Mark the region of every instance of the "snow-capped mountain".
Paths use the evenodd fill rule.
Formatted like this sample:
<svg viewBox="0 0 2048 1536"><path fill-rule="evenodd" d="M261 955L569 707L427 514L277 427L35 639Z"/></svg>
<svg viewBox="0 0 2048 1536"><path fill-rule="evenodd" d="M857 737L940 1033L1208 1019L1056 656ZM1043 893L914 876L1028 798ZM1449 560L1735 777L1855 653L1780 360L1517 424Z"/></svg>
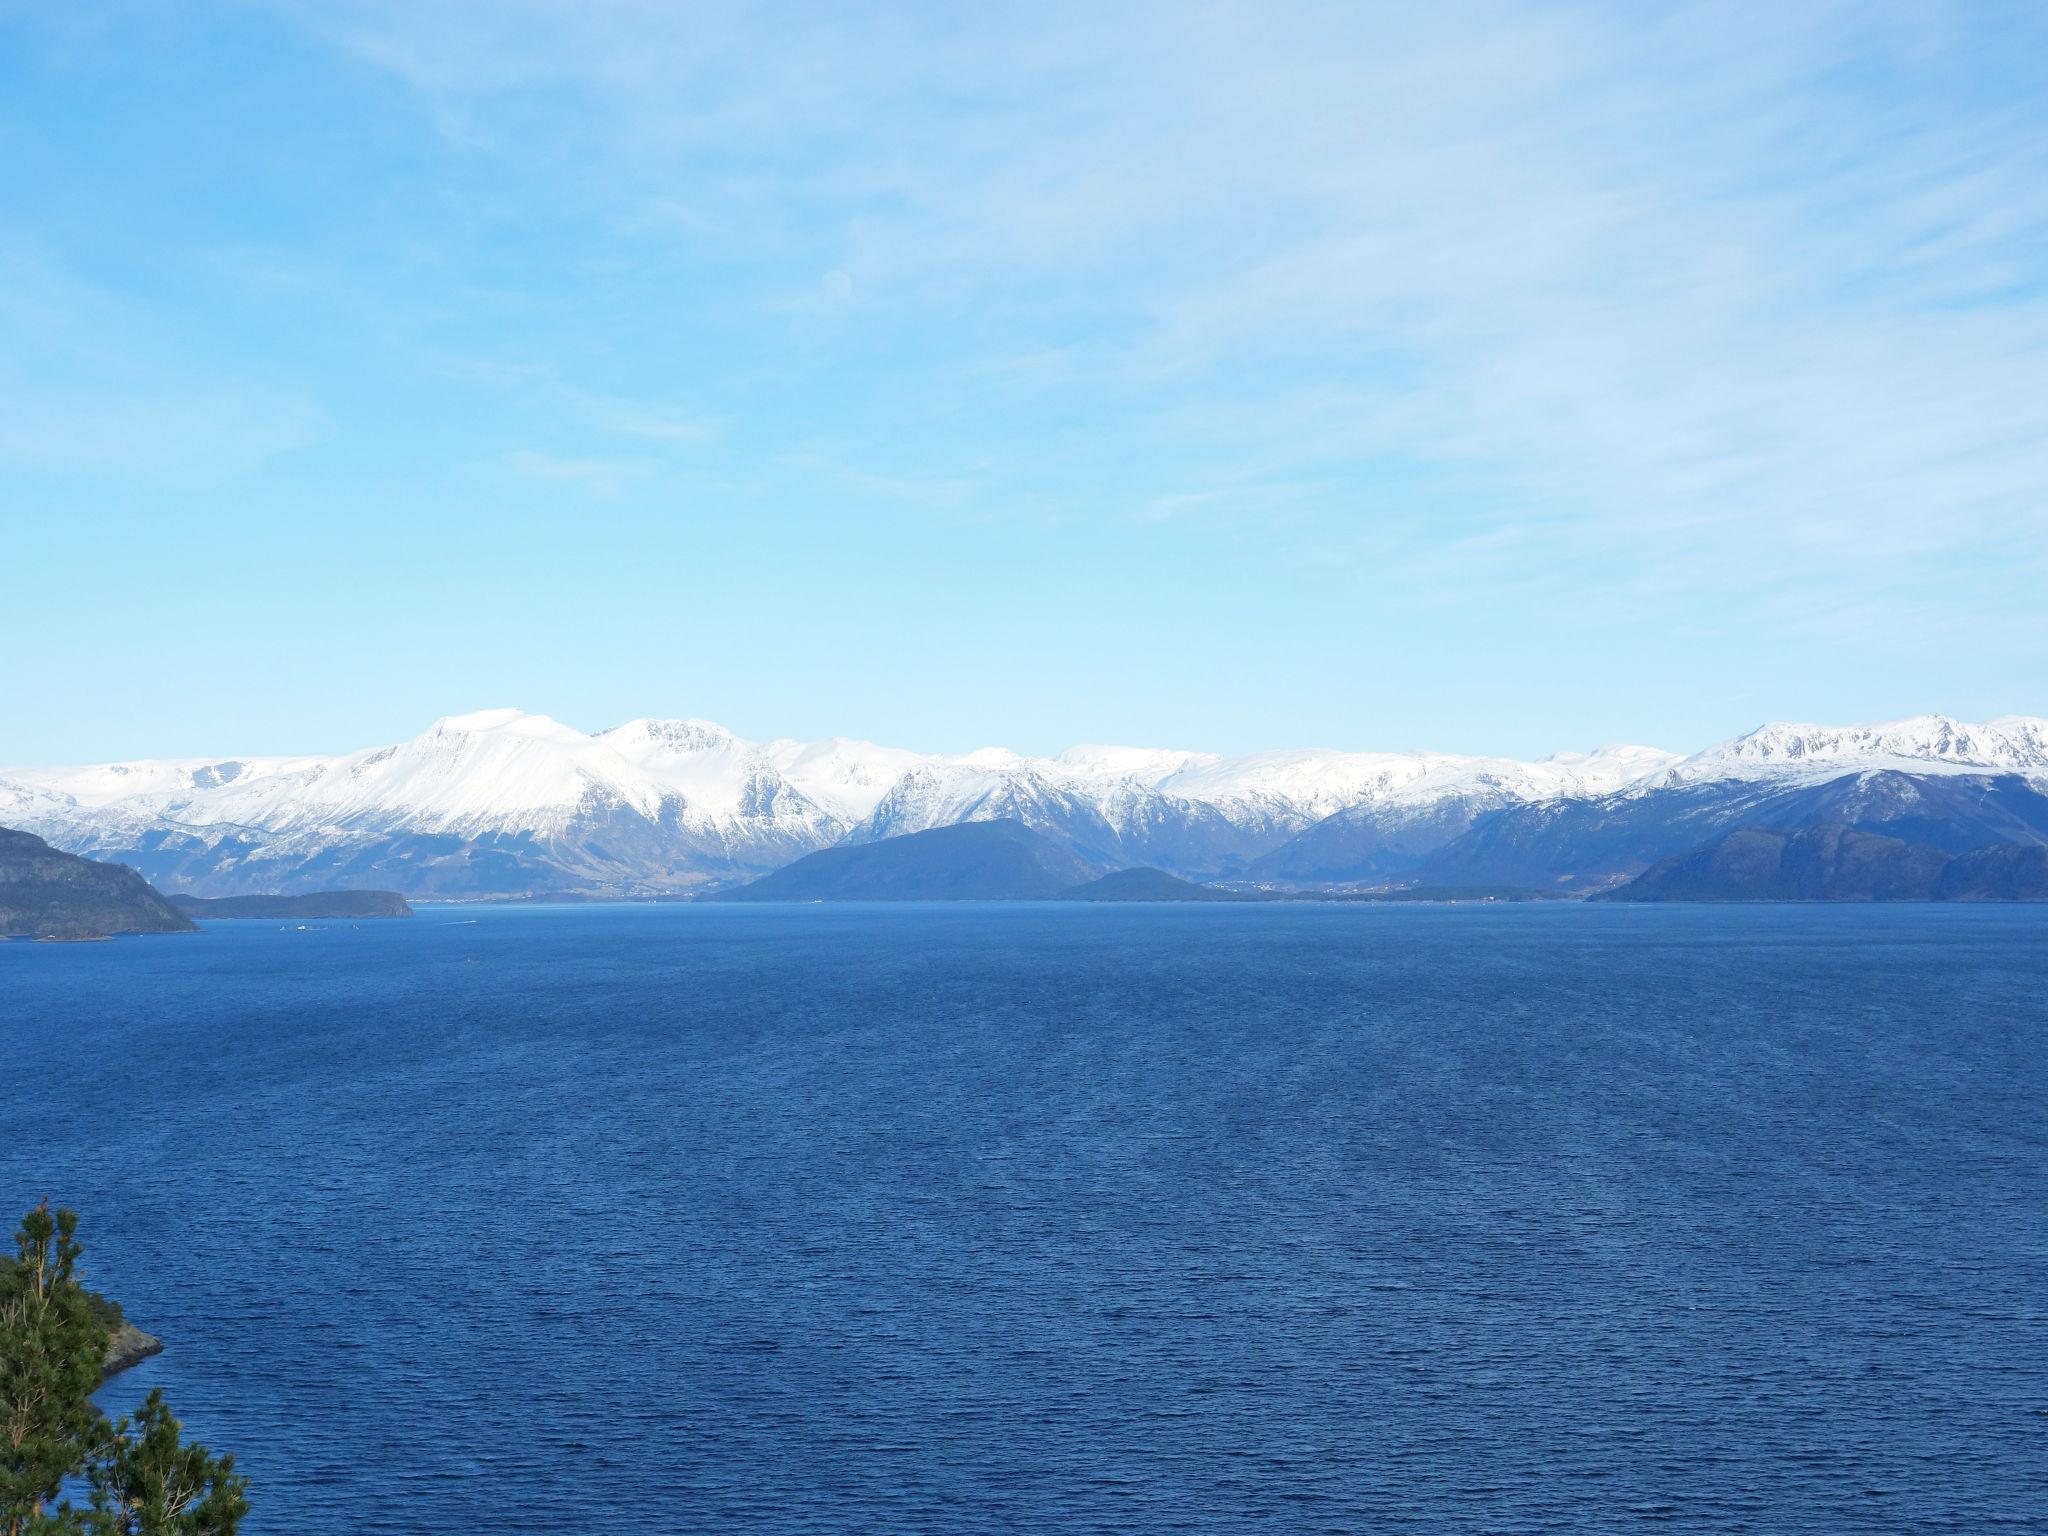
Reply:
<svg viewBox="0 0 2048 1536"><path fill-rule="evenodd" d="M861 843L966 821L1014 819L1053 836L1102 868L1148 863L1193 875L1234 874L1289 883L1395 878L1512 818L1681 796L1730 802L1870 774L2048 777L2048 721L2011 718L1974 726L1934 717L1856 728L1772 725L1688 757L1623 745L1529 761L1411 752L1274 751L1233 758L1195 751L1091 745L1037 758L998 748L934 755L850 739L749 741L710 721L639 718L592 735L544 716L501 708L445 718L411 741L329 757L194 758L0 771L0 823L35 832L65 850L132 863L168 889L215 893L385 884L414 894L665 893L734 882L835 843Z"/></svg>
<svg viewBox="0 0 2048 1536"><path fill-rule="evenodd" d="M27 770L9 777L45 798L24 817L67 847L133 863L167 888L184 890L293 889L344 878L369 884L373 875L410 891L496 894L565 889L669 889L777 865L838 837L844 824L791 787L762 755L714 728L640 722L596 738L547 717L503 708L444 718L410 741L333 757L102 765L83 769Z"/></svg>

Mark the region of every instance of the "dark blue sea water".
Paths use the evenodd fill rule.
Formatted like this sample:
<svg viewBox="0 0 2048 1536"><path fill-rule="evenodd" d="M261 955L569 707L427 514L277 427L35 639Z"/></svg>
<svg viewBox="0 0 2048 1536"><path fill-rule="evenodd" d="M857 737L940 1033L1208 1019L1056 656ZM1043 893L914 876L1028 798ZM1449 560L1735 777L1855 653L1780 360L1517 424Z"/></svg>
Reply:
<svg viewBox="0 0 2048 1536"><path fill-rule="evenodd" d="M2038 1531L2048 1524L2048 908L1646 908L1642 907L1112 907L428 909L411 922L288 932L268 923L216 923L200 938L0 948L0 1193L20 1209L45 1192L84 1211L90 1274L171 1347L104 1394L116 1409L161 1384L194 1435L237 1453L255 1488L254 1536L573 1531L637 1533L1147 1532Z"/></svg>

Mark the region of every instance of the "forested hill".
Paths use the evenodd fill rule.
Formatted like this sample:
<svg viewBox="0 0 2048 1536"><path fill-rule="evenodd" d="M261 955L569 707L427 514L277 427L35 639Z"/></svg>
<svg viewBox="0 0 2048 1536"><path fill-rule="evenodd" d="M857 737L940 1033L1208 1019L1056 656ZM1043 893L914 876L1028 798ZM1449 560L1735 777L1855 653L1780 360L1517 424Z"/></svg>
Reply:
<svg viewBox="0 0 2048 1536"><path fill-rule="evenodd" d="M30 833L0 828L0 938L86 939L128 934L194 931L195 925L133 870L120 865L99 863L58 851Z"/></svg>

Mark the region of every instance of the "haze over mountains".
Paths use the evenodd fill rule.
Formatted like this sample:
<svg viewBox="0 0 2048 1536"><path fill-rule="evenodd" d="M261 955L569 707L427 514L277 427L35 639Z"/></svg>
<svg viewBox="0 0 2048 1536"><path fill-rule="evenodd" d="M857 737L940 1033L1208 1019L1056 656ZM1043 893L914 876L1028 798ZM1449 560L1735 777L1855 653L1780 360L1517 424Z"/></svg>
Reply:
<svg viewBox="0 0 2048 1536"><path fill-rule="evenodd" d="M925 754L851 739L747 741L708 721L640 719L591 735L543 716L505 709L448 717L407 742L335 756L152 760L78 767L0 769L0 824L32 831L64 850L133 865L166 891L219 895L377 885L414 896L659 895L715 890L788 865L808 853L972 821L1014 820L1054 838L1096 872L1146 864L1187 876L1283 886L1358 883L1500 884L1573 891L1601 888L1741 826L1857 825L1953 853L1994 844L2048 844L2048 721L2014 717L1974 726L1934 715L1861 728L1774 724L1689 756L1632 745L1525 761L1415 752L1275 751L1234 758L1188 751L1086 745L1040 759L994 748L963 754Z"/></svg>

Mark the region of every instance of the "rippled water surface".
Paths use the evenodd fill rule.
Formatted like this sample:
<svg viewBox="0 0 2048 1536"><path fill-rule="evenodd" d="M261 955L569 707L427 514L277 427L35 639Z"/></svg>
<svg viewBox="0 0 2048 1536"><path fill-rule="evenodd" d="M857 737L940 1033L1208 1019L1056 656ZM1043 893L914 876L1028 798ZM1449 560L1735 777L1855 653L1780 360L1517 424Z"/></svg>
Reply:
<svg viewBox="0 0 2048 1536"><path fill-rule="evenodd" d="M170 1348L106 1392L116 1409L161 1384L195 1435L236 1452L256 1487L252 1536L505 1532L1009 1532L2040 1531L2048 1512L2048 909L959 907L425 909L414 921L289 933L267 923L216 923L200 938L0 948L0 1191L18 1210L44 1192L85 1212L89 1272Z"/></svg>

